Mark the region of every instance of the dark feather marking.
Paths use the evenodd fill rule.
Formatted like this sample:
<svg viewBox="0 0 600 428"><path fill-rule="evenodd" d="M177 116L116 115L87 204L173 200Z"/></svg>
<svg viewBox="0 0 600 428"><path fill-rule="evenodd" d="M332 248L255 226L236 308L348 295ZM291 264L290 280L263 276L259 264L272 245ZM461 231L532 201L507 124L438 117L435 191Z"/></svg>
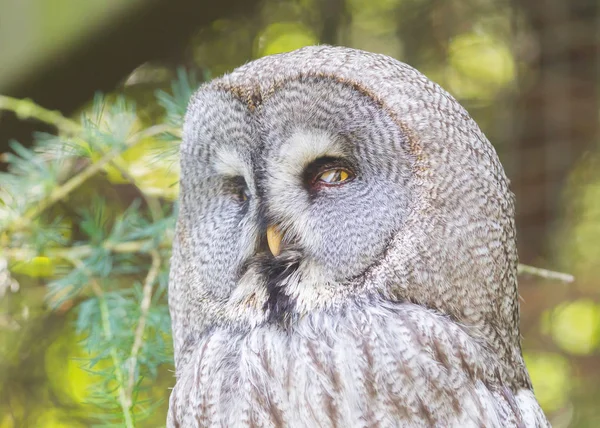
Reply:
<svg viewBox="0 0 600 428"><path fill-rule="evenodd" d="M319 359L316 351L312 342L309 340L307 343L307 348L311 358L315 364L316 368L329 377L336 392L339 391L339 385L335 385L339 382L335 379L336 375L331 372L335 369L332 364L326 365ZM334 428L338 427L339 413L333 397L328 392L323 392L327 414Z"/></svg>
<svg viewBox="0 0 600 428"><path fill-rule="evenodd" d="M364 378L365 387L370 398L369 402L374 403L378 401L378 393L375 384L375 380L373 372L374 359L372 351L370 346L368 340L362 340L363 350L366 359L365 380ZM373 427L379 425L370 406L367 404L365 417L369 427Z"/></svg>
<svg viewBox="0 0 600 428"><path fill-rule="evenodd" d="M404 399L406 398L400 396L393 391L393 384L384 379L382 380L387 391L385 403L392 406L396 409L396 414L403 419L409 419L412 413L409 408L409 403ZM401 378L407 380L411 378L413 374L411 373L409 361L404 361L396 360L394 363L394 369L399 373ZM385 335L385 332L381 333Z"/></svg>
<svg viewBox="0 0 600 428"><path fill-rule="evenodd" d="M266 396L267 403L267 407L269 415L274 427L280 428L284 428L285 424L282 411L273 401L268 393Z"/></svg>
<svg viewBox="0 0 600 428"><path fill-rule="evenodd" d="M273 372L267 351L263 350L264 351L259 353L259 354L262 365L269 377L273 378Z"/></svg>
<svg viewBox="0 0 600 428"><path fill-rule="evenodd" d="M432 346L433 358L444 366L448 374L453 370L452 363L451 363L448 355L445 351L438 340L432 339ZM448 394L448 398L450 399L452 407L456 414L460 413L461 404L459 398L456 394Z"/></svg>
<svg viewBox="0 0 600 428"><path fill-rule="evenodd" d="M252 408L249 409L248 420L248 427L251 428L258 428L257 422L255 419L255 417L254 412Z"/></svg>
<svg viewBox="0 0 600 428"><path fill-rule="evenodd" d="M522 418L522 416L515 399L513 392L506 386L502 386L500 389L501 394L505 399L509 405L516 418L518 428L525 428L525 424Z"/></svg>
<svg viewBox="0 0 600 428"><path fill-rule="evenodd" d="M279 427L283 428L285 425L283 417L282 411L271 398L267 393L267 405L266 407L273 423L275 427ZM264 351L260 353L260 357L263 367L270 378L274 378L274 373L267 353L268 352Z"/></svg>
<svg viewBox="0 0 600 428"><path fill-rule="evenodd" d="M173 427L176 428L180 428L179 417L179 412L177 412L178 408L177 407L177 394L174 389L171 395L172 395L172 401L169 406L171 408L175 410L173 413Z"/></svg>
<svg viewBox="0 0 600 428"><path fill-rule="evenodd" d="M268 311L268 321L274 323L278 323L285 325L290 322L290 317L293 313L296 305L296 300L285 293L285 285L289 277L297 271L301 260L295 252L290 255L285 254L277 258L264 258L260 265L262 273L267 280L266 285L268 298L262 310Z"/></svg>
<svg viewBox="0 0 600 428"><path fill-rule="evenodd" d="M431 410L421 398L422 397L418 396L418 403L420 412L419 413L427 422L427 426L437 426L436 422L438 422L435 417Z"/></svg>
<svg viewBox="0 0 600 428"><path fill-rule="evenodd" d="M207 414L208 410L211 406L207 404L207 399L206 394L201 394L202 400L197 413L196 411L195 418L199 426L207 426ZM197 371L201 372L203 366L202 363L204 355L208 346L210 342L211 336L207 336L207 338L201 350L199 359L200 363L198 366ZM201 385L197 385L198 391L202 391L203 389ZM200 378L202 373L199 373L198 379Z"/></svg>
<svg viewBox="0 0 600 428"><path fill-rule="evenodd" d="M424 349L431 348L432 355L431 356L434 360L435 345L428 343L427 338L420 334L419 329L411 317L407 317L403 320L413 340L418 344L417 349ZM428 426L436 426L436 418L431 410L423 400L421 393L417 393L417 404L419 408L419 416L423 417L427 422ZM438 387L439 388L432 388L432 392L436 392L440 398L444 391ZM410 373L409 378L415 375L414 373ZM410 365L408 361L406 365ZM433 390L437 389L437 391Z"/></svg>
<svg viewBox="0 0 600 428"><path fill-rule="evenodd" d="M388 390L388 394L385 394L390 398L391 404L395 409L398 415L405 419L409 417L411 413L408 407L408 403L401 397L391 391L392 385L386 382L385 386ZM410 377L409 369L408 368L408 364L397 363L396 367L399 373L403 373L403 379L409 379Z"/></svg>
<svg viewBox="0 0 600 428"><path fill-rule="evenodd" d="M340 388L341 384L340 375L338 371L337 372L338 365L334 364L331 364L330 367L331 367L330 374L332 385L334 389L334 391L339 393L341 391Z"/></svg>

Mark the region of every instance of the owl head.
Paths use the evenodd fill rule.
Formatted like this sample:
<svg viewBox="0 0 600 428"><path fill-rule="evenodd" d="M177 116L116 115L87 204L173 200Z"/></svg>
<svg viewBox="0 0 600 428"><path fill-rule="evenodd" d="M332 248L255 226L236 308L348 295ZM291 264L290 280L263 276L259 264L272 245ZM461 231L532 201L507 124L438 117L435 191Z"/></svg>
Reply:
<svg viewBox="0 0 600 428"><path fill-rule="evenodd" d="M270 323L281 329L308 313L342 307L347 301L367 301L374 296L396 302L412 302L454 319L509 361L520 360L513 197L495 150L465 110L449 94L414 69L389 57L347 48L319 46L259 59L201 87L191 100L186 117L181 152L181 197L170 279L170 302L176 354L205 330L220 327L244 330Z"/></svg>

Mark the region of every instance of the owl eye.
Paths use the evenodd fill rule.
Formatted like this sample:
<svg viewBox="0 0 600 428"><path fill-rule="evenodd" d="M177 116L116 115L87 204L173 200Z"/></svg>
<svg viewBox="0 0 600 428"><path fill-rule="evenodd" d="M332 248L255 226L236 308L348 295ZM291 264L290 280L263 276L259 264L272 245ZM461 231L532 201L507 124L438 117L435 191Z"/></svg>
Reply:
<svg viewBox="0 0 600 428"><path fill-rule="evenodd" d="M316 181L319 182L330 185L340 184L347 181L351 178L351 174L348 170L340 168L336 168L325 171L316 176Z"/></svg>
<svg viewBox="0 0 600 428"><path fill-rule="evenodd" d="M304 175L304 182L307 189L312 192L324 187L332 187L341 185L351 181L355 178L355 174L351 168L350 164L347 160L333 157L321 157L314 161L305 168Z"/></svg>
<svg viewBox="0 0 600 428"><path fill-rule="evenodd" d="M239 197L242 202L246 202L250 197L250 193L248 188L246 187L244 187L239 196Z"/></svg>
<svg viewBox="0 0 600 428"><path fill-rule="evenodd" d="M250 191L244 178L239 176L231 178L228 182L227 186L231 195L237 200L241 203L245 203L251 196Z"/></svg>

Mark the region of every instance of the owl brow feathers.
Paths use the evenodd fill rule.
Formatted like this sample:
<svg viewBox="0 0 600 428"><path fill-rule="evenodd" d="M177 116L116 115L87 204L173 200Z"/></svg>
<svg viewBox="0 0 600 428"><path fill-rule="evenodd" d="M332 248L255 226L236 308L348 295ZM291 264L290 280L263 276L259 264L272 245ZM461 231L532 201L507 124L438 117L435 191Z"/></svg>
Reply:
<svg viewBox="0 0 600 428"><path fill-rule="evenodd" d="M256 84L247 86L233 85L227 82L221 80L211 84L216 88L230 93L240 101L245 103L250 112L258 110L275 92L283 87L288 83L294 81L327 80L333 81L348 87L373 101L376 105L387 113L407 136L409 152L414 156L417 161L415 164L415 173L425 171L425 163L426 156L420 145L417 137L415 134L382 99L371 90L360 83L351 79L322 72L300 72L293 77L281 78L274 81L267 91L261 91L260 85Z"/></svg>

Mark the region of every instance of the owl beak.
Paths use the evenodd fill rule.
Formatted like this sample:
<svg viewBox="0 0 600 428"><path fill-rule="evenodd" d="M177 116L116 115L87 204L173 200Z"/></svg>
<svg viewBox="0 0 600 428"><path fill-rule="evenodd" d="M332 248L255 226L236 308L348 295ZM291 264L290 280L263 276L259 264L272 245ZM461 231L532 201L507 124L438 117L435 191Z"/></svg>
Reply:
<svg viewBox="0 0 600 428"><path fill-rule="evenodd" d="M267 234L267 241L269 248L271 252L274 256L278 256L280 254L281 250L282 234L280 230L274 225L270 225L267 229L266 236Z"/></svg>

